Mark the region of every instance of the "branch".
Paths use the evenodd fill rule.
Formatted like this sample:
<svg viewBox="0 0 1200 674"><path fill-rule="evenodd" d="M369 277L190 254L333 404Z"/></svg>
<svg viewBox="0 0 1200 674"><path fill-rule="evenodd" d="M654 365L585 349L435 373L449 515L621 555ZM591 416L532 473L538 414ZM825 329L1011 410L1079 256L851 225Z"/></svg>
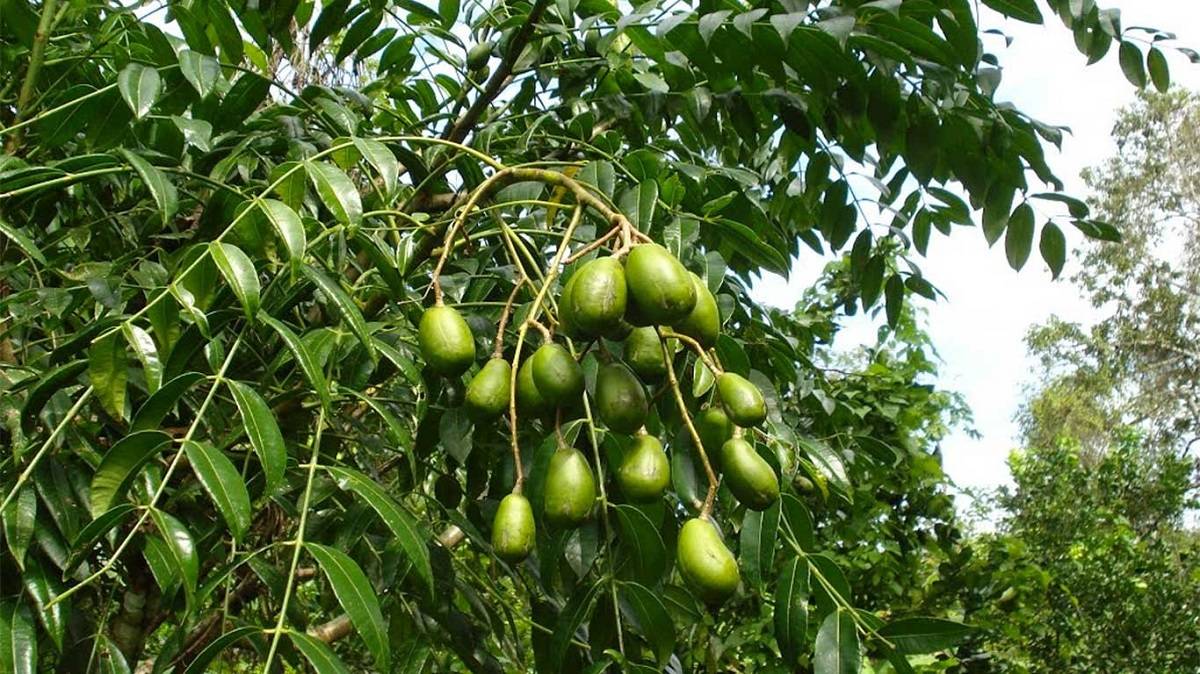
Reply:
<svg viewBox="0 0 1200 674"><path fill-rule="evenodd" d="M466 112L442 134L442 138L454 142L460 142L467 137L486 109L494 100L509 81L516 61L532 37L534 28L549 4L549 0L536 0L525 22L511 40L507 52L485 85L483 91Z"/></svg>
<svg viewBox="0 0 1200 674"><path fill-rule="evenodd" d="M40 19L33 40L28 68L21 88L16 106L16 115L14 122L18 124L22 121L32 98L44 59L45 47L53 27L57 3L57 0L44 0ZM19 145L23 134L19 131L9 138L8 151L11 155Z"/></svg>

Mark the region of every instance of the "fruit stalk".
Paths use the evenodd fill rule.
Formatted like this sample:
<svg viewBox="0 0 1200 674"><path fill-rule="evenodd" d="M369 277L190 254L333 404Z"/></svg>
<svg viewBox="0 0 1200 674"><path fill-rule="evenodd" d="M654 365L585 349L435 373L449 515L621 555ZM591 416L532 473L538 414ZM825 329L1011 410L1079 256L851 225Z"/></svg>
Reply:
<svg viewBox="0 0 1200 674"><path fill-rule="evenodd" d="M591 252L601 247L616 235L622 232L622 225L616 225L607 232L594 240L567 258L563 263L569 265Z"/></svg>
<svg viewBox="0 0 1200 674"><path fill-rule="evenodd" d="M503 349L504 333L512 313L515 300L520 290L527 280L524 275L520 275L516 280L513 289L507 299L500 315L498 327L494 343L493 354L493 358L502 358Z"/></svg>
<svg viewBox="0 0 1200 674"><path fill-rule="evenodd" d="M706 352L701 344L692 337L670 330L672 331L660 332L665 338L671 338L678 339L694 351L704 364L710 371L714 377L720 376L724 372L722 367Z"/></svg>
<svg viewBox="0 0 1200 674"><path fill-rule="evenodd" d="M660 340L663 344L663 358L667 370L668 382L671 389L682 418L691 438L693 444L700 456L708 482L708 489L699 514L702 519L707 519L711 513L715 499L719 482L717 477L708 457L698 432L695 427L683 397L673 365L671 355L666 347L665 340L661 329L656 327Z"/></svg>

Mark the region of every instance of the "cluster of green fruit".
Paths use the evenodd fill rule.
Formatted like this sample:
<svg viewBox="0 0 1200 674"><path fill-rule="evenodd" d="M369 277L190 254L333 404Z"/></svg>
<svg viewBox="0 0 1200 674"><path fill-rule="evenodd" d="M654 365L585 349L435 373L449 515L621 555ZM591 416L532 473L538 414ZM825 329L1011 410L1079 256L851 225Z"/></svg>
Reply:
<svg viewBox="0 0 1200 674"><path fill-rule="evenodd" d="M582 263L569 277L558 300L558 333L574 339L623 341L623 363L602 349L593 398L596 414L610 432L635 436L632 445L613 474L623 497L637 503L660 499L670 484L670 463L661 442L644 430L650 404L643 381L659 382L668 374L676 340L686 340L700 352L714 347L721 324L716 299L704 284L663 247L649 242L632 247L623 261L612 255ZM750 509L763 510L779 499L779 484L774 470L742 436L742 429L760 425L766 418L765 400L757 387L738 373L715 372L718 403L704 407L690 423L704 459L715 454L726 485L738 500ZM509 409L515 391L515 409L525 416L543 416L581 401L585 386L583 370L566 346L548 339L513 372L511 363L499 355L490 359L471 380L464 397L465 412L477 423L493 420ZM700 515L684 524L678 538L677 560L681 573L698 596L717 603L735 590L740 580L737 563L703 508ZM596 495L595 477L585 456L575 447L559 447L550 460L544 482L544 521L553 528L577 527L591 515ZM456 309L440 305L427 309L420 322L418 339L424 359L433 372L452 377L463 375L475 362L475 344L469 326ZM492 543L497 556L512 562L523 560L533 550L535 531L533 511L519 485L501 501L494 520ZM664 338L657 326L670 326L673 337ZM669 385L679 386L673 375Z"/></svg>

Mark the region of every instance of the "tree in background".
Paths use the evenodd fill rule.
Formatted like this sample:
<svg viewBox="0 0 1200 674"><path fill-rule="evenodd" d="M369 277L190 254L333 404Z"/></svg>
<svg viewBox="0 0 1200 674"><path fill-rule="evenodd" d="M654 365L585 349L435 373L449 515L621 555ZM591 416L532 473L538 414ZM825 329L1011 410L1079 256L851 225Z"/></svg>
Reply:
<svg viewBox="0 0 1200 674"><path fill-rule="evenodd" d="M936 386L926 339L911 318L914 299L938 297L920 267L930 239L975 225L1020 270L1036 248L1056 275L1066 260L1064 225L1110 240L1118 234L1062 189L1043 155L1062 132L996 99L1004 37L979 28L979 4L968 0L637 4L598 0L512 1L186 0L142 3L0 0L0 443L0 531L0 671L307 669L319 671L804 671L844 674L870 667L939 670L966 631L954 606L933 595L937 561L956 551L958 534L935 450L958 410ZM1168 33L1122 25L1119 13L1074 0L985 0L1015 22L1061 22L1089 62L1111 54L1134 85L1167 88ZM787 271L803 245L837 262L800 312L770 311L748 296L756 274ZM886 343L848 372L821 361L843 312L862 309L878 316ZM651 474L632 490L624 469L635 454Z"/></svg>
<svg viewBox="0 0 1200 674"><path fill-rule="evenodd" d="M1195 517L1200 501L1200 464L1191 450L1200 430L1196 343L1200 305L1200 140L1200 100L1191 92L1146 95L1122 113L1114 131L1120 154L1086 175L1097 211L1122 229L1123 243L1087 246L1074 281L1104 316L1091 327L1054 320L1031 331L1029 349L1041 359L1045 377L1021 411L1025 449L1011 455L1014 488L1001 490L996 503L1001 519L997 533L976 537L961 568L967 619L985 627L975 647L990 657L979 658L977 671L1084 672L1180 672L1200 669L1200 540Z"/></svg>

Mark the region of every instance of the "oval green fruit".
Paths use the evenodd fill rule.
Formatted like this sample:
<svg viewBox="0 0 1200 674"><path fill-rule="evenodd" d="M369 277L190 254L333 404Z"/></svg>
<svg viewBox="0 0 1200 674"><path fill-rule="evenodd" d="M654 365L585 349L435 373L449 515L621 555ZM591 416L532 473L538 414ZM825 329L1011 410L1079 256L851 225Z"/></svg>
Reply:
<svg viewBox="0 0 1200 674"><path fill-rule="evenodd" d="M510 381L512 372L510 363L502 358L491 358L472 379L466 390L464 405L468 415L474 421L483 421L497 417L508 407L510 399Z"/></svg>
<svg viewBox="0 0 1200 674"><path fill-rule="evenodd" d="M622 320L626 311L627 290L624 270L619 260L612 257L603 257L587 262L572 277L573 282L570 295L563 294L571 305L571 312L574 323L583 334L593 338L610 330Z"/></svg>
<svg viewBox="0 0 1200 674"><path fill-rule="evenodd" d="M485 66L490 58L493 46L490 41L484 41L474 45L468 52L466 62L469 70L477 70Z"/></svg>
<svg viewBox="0 0 1200 674"><path fill-rule="evenodd" d="M616 479L622 493L632 501L639 502L653 501L660 498L670 483L670 468L669 461L658 438L648 435L642 435L636 439L633 447L626 455L617 472Z"/></svg>
<svg viewBox="0 0 1200 674"><path fill-rule="evenodd" d="M558 301L558 323L557 330L561 335L576 339L586 336L580 331L575 317L574 304L571 300L575 283L579 275L577 271L567 279L564 285Z"/></svg>
<svg viewBox="0 0 1200 674"><path fill-rule="evenodd" d="M586 521L592 510L596 493L595 481L590 467L582 453L574 448L559 448L551 458L546 472L544 491L544 513L546 520L551 526L563 528L575 527Z"/></svg>
<svg viewBox="0 0 1200 674"><path fill-rule="evenodd" d="M624 359L631 369L645 380L656 381L666 375L667 370L663 355L663 346L655 329L651 327L639 327L632 330L624 343Z"/></svg>
<svg viewBox="0 0 1200 674"><path fill-rule="evenodd" d="M564 346L556 343L547 343L540 347L530 359L533 381L541 395L550 406L564 405L579 397L583 390L584 380L582 369Z"/></svg>
<svg viewBox="0 0 1200 674"><path fill-rule="evenodd" d="M720 454L724 481L739 502L754 510L765 510L779 498L780 490L778 479L770 464L758 454L750 443L741 438L732 438L723 445Z"/></svg>
<svg viewBox="0 0 1200 674"><path fill-rule="evenodd" d="M511 563L520 562L528 556L533 548L535 540L535 524L532 508L527 498L520 494L510 493L501 500L493 520L492 541L493 550L502 559Z"/></svg>
<svg viewBox="0 0 1200 674"><path fill-rule="evenodd" d="M702 410L695 418L694 423L706 453L714 462L719 461L719 454L722 447L733 435L734 426L723 409L718 406L709 406Z"/></svg>
<svg viewBox="0 0 1200 674"><path fill-rule="evenodd" d="M635 302L640 316L656 324L669 325L684 319L692 310L696 302L696 291L688 272L680 262L664 248L658 244L648 243L636 246L630 251L625 264L625 273L629 294Z"/></svg>
<svg viewBox="0 0 1200 674"><path fill-rule="evenodd" d="M648 411L648 403L644 388L641 382L628 367L620 363L610 363L600 368L596 380L596 407L599 416L610 429L619 433L633 433L643 425Z"/></svg>
<svg viewBox="0 0 1200 674"><path fill-rule="evenodd" d="M717 388L722 404L731 420L738 426L747 427L757 426L765 420L767 412L764 399L759 389L747 379L735 373L725 372L717 378Z"/></svg>
<svg viewBox="0 0 1200 674"><path fill-rule="evenodd" d="M715 298L698 276L690 274L696 293L696 302L691 312L680 322L676 323L673 327L677 332L691 337L707 348L715 345L720 329L720 313Z"/></svg>
<svg viewBox="0 0 1200 674"><path fill-rule="evenodd" d="M677 562L682 576L691 590L704 601L711 604L719 604L733 594L741 579L736 561L711 522L696 517L687 521L680 531L677 544Z"/></svg>
<svg viewBox="0 0 1200 674"><path fill-rule="evenodd" d="M473 336L467 323L455 308L444 306L434 306L425 311L420 321L418 331L418 341L423 359L434 372L446 376L457 376L469 369L475 358L475 345Z"/></svg>
<svg viewBox="0 0 1200 674"><path fill-rule="evenodd" d="M533 369L532 364L532 359L528 359L520 364L517 375L516 397L519 411L526 414L541 415L548 411L551 407L539 390L532 376Z"/></svg>

